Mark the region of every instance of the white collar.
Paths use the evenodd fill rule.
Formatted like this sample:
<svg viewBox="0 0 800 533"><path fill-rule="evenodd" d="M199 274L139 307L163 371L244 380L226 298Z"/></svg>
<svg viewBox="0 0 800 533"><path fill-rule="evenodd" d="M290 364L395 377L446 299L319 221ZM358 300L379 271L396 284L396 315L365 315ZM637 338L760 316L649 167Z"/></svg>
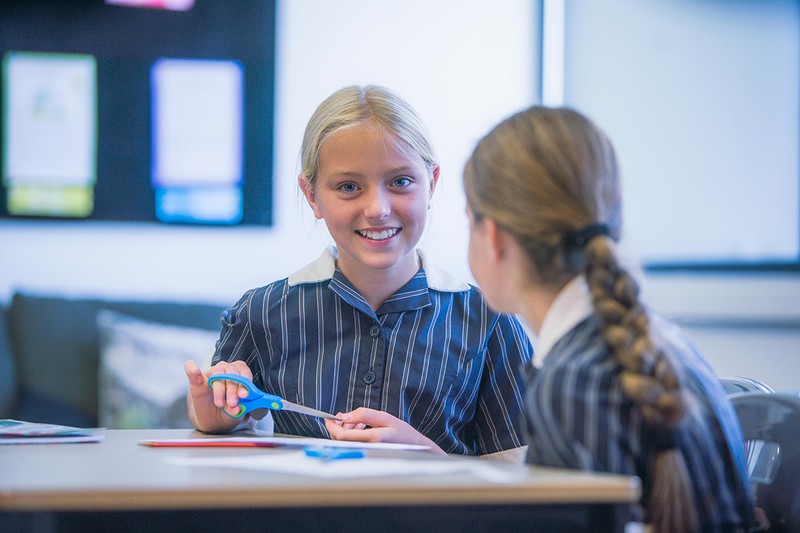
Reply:
<svg viewBox="0 0 800 533"><path fill-rule="evenodd" d="M588 317L594 312L591 295L585 277L581 275L574 278L560 291L547 313L536 338L537 342L535 348L537 358L544 358L556 342L573 328Z"/></svg>
<svg viewBox="0 0 800 533"><path fill-rule="evenodd" d="M335 246L329 246L323 252L319 258L298 271L289 276L288 281L289 286L305 283L315 283L331 279L335 271L338 252ZM435 290L443 292L462 292L470 289L469 284L460 280L433 263L424 251L418 249L417 252L426 275L428 286Z"/></svg>

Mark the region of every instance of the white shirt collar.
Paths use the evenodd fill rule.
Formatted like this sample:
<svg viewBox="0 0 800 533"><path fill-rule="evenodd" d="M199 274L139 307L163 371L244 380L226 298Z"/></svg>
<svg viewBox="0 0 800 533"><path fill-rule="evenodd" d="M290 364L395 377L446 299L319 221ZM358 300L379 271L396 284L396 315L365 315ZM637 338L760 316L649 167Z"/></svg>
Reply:
<svg viewBox="0 0 800 533"><path fill-rule="evenodd" d="M594 312L590 290L584 276L580 275L574 278L560 291L547 313L536 338L535 351L538 359L543 359L557 341Z"/></svg>
<svg viewBox="0 0 800 533"><path fill-rule="evenodd" d="M298 271L289 276L288 281L289 286L305 283L314 283L331 279L335 271L335 263L338 256L338 252L335 246L329 246L323 252L319 258ZM460 280L433 263L424 251L417 250L430 288L443 292L460 292L469 290L469 284Z"/></svg>
<svg viewBox="0 0 800 533"><path fill-rule="evenodd" d="M338 253L335 247L331 246L325 249L319 258L289 276L288 281L289 286L306 283L314 283L326 280L332 278L335 270L335 262L338 257Z"/></svg>

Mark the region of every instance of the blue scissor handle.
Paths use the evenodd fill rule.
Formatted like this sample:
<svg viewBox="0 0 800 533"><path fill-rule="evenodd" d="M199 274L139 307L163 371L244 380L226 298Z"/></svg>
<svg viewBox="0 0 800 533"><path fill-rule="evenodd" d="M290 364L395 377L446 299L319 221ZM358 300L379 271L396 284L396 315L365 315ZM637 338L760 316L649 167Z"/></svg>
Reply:
<svg viewBox="0 0 800 533"><path fill-rule="evenodd" d="M219 374L211 376L208 380L208 384L210 388L215 380L227 380L236 382L244 386L248 391L248 396L239 399L239 405L240 409L238 413L234 415L229 414L223 407L222 409L225 414L234 418L241 418L247 413L256 409L265 408L275 410L281 410L283 407L283 399L278 396L266 393L257 388L252 381L238 374Z"/></svg>

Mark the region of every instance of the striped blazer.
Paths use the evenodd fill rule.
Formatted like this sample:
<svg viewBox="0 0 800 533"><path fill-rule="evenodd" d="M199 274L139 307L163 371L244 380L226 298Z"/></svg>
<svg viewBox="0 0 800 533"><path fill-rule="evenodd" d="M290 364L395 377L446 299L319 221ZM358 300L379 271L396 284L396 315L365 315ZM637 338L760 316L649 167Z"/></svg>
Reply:
<svg viewBox="0 0 800 533"><path fill-rule="evenodd" d="M639 476L643 486L643 502L646 506L650 484L648 465L654 454L650 437L643 429L640 411L622 392L619 379L620 369L602 338L599 319L591 313L554 341L541 367L532 378L526 392L526 440L529 445L528 462L541 465L618 473ZM651 313L651 332L654 343L683 368L692 401L676 437L689 469L702 531L723 531L748 530L752 514L741 430L734 411L712 370L678 328ZM640 509L633 509L632 520L644 520Z"/></svg>
<svg viewBox="0 0 800 533"><path fill-rule="evenodd" d="M483 455L521 446L520 427L526 364L530 363L533 349L525 332L516 319L491 312L477 289L440 271L421 254L422 269L375 312L335 265L336 249L331 247L316 261L290 277L249 291L223 315L221 336L212 362L242 360L248 364L259 387L293 402L334 413L345 412L361 406L385 411L402 419L450 453ZM321 420L280 410L273 413L276 432L317 437L329 436Z"/></svg>

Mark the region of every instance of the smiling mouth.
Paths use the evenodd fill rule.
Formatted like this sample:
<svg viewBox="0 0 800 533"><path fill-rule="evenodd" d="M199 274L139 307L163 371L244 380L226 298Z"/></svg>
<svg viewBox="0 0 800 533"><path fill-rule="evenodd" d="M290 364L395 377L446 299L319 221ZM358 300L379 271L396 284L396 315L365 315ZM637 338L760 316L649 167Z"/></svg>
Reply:
<svg viewBox="0 0 800 533"><path fill-rule="evenodd" d="M400 228L393 228L390 229L378 231L360 230L356 230L356 233L370 240L376 241L380 241L385 240L392 237L397 234L400 230Z"/></svg>

